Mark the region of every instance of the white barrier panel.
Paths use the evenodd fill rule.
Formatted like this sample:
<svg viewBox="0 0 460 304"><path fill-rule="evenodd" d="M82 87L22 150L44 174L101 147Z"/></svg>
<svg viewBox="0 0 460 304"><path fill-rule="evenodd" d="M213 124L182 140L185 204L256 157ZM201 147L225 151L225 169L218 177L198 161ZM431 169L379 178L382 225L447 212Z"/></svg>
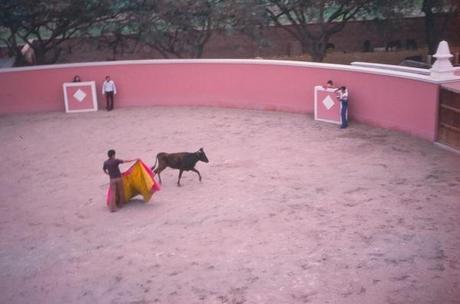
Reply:
<svg viewBox="0 0 460 304"><path fill-rule="evenodd" d="M65 109L67 113L78 112L98 111L98 106L95 81L88 81L86 82L80 82L64 83L63 86L64 95Z"/></svg>
<svg viewBox="0 0 460 304"><path fill-rule="evenodd" d="M315 120L338 124L341 124L341 107L340 102L337 98L337 94L334 89L329 88L325 88L321 86L315 86L314 91L314 114Z"/></svg>

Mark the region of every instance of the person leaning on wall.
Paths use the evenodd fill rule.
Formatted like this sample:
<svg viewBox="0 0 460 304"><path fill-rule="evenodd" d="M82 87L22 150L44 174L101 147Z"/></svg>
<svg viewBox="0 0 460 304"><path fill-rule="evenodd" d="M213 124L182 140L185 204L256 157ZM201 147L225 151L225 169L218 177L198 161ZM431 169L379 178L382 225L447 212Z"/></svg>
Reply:
<svg viewBox="0 0 460 304"><path fill-rule="evenodd" d="M113 110L114 106L114 95L116 95L117 91L117 89L114 81L110 79L110 76L106 76L102 86L102 94L105 95L106 99L106 107L107 111L109 111Z"/></svg>
<svg viewBox="0 0 460 304"><path fill-rule="evenodd" d="M325 86L322 87L325 89L331 89L335 90L336 88L335 89L334 84L332 80L328 80Z"/></svg>
<svg viewBox="0 0 460 304"><path fill-rule="evenodd" d="M348 104L349 96L347 88L344 86L342 86L336 90L337 96L341 104L341 120L342 122L340 128L343 129L348 127Z"/></svg>

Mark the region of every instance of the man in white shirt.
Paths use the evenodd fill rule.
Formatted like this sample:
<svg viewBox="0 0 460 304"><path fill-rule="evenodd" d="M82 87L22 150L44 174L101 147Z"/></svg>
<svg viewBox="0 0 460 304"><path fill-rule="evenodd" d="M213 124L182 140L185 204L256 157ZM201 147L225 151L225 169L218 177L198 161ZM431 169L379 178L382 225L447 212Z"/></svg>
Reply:
<svg viewBox="0 0 460 304"><path fill-rule="evenodd" d="M107 111L111 111L113 109L114 105L114 94L115 96L117 92L116 90L116 86L113 80L110 79L110 76L106 76L104 82L102 86L102 94L106 96L106 107Z"/></svg>
<svg viewBox="0 0 460 304"><path fill-rule="evenodd" d="M345 86L341 86L338 90L337 88L338 99L340 100L341 104L341 121L342 123L340 128L347 128L348 124L348 91L346 87Z"/></svg>

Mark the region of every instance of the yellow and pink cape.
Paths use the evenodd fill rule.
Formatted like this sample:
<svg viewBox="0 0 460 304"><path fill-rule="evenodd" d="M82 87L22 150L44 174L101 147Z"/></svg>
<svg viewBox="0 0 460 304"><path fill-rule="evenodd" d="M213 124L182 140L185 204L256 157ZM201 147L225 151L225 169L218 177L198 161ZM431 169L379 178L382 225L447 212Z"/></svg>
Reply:
<svg viewBox="0 0 460 304"><path fill-rule="evenodd" d="M124 192L124 197L126 203L132 198L137 195L142 195L144 202L148 202L152 198L153 193L160 190L159 184L155 181L153 172L140 160L137 160L127 171L122 173L122 177ZM108 204L112 195L114 195L114 191L109 187L107 194L107 204Z"/></svg>

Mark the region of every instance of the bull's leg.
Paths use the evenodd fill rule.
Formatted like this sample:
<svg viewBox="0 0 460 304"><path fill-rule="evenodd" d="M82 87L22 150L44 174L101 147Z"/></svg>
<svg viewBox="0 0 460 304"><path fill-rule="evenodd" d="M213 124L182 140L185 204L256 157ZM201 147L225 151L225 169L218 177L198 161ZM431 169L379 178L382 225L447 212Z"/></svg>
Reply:
<svg viewBox="0 0 460 304"><path fill-rule="evenodd" d="M162 182L160 174L166 167L162 166L159 166L158 168L154 170L155 174L157 174L159 179L160 184L162 184Z"/></svg>
<svg viewBox="0 0 460 304"><path fill-rule="evenodd" d="M155 168L157 164L158 158L158 154L155 159L155 163L151 168L152 171L155 172Z"/></svg>
<svg viewBox="0 0 460 304"><path fill-rule="evenodd" d="M162 184L162 182L161 177L159 173L157 173L159 179L159 183Z"/></svg>
<svg viewBox="0 0 460 304"><path fill-rule="evenodd" d="M162 182L161 177L159 171L157 174L159 179L159 183L162 184Z"/></svg>
<svg viewBox="0 0 460 304"><path fill-rule="evenodd" d="M199 177L199 178L200 183L202 179L200 173L197 169L193 168L190 170L197 173Z"/></svg>
<svg viewBox="0 0 460 304"><path fill-rule="evenodd" d="M182 186L180 184L180 180L182 176L183 170L180 169L178 180L177 185L180 186Z"/></svg>

